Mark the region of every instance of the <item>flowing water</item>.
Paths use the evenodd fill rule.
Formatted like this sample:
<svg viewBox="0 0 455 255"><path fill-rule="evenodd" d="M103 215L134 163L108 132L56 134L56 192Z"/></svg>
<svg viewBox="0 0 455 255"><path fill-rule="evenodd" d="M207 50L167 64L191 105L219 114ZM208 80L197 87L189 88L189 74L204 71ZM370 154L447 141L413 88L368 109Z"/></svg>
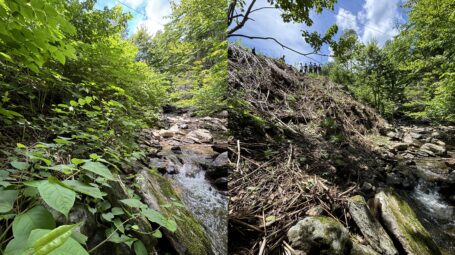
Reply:
<svg viewBox="0 0 455 255"><path fill-rule="evenodd" d="M455 254L455 207L446 202L436 185L420 180L413 190L411 192L407 191L402 191L400 192L405 198L414 210L422 223L431 234L435 243L449 254Z"/></svg>
<svg viewBox="0 0 455 255"><path fill-rule="evenodd" d="M227 254L227 220L228 200L227 196L215 189L205 177L205 172L201 167L199 163L207 158L190 150L183 149L180 158L183 158L183 164L179 169L179 173L171 176L174 185L180 190L182 199L188 210L192 212L195 217L200 221L207 230L212 246L215 255Z"/></svg>

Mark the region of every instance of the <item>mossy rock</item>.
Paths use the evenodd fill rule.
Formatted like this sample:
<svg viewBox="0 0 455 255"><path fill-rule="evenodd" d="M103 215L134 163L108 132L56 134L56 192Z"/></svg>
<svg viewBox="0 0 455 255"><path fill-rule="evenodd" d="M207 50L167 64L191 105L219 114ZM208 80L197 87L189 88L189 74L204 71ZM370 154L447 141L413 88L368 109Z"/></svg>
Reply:
<svg viewBox="0 0 455 255"><path fill-rule="evenodd" d="M386 255L397 255L398 253L392 241L382 226L378 221L371 213L363 197L359 195L349 198L348 203L348 209L354 221L365 239L372 248L381 254Z"/></svg>
<svg viewBox="0 0 455 255"><path fill-rule="evenodd" d="M297 224L290 228L287 235L291 245L294 249L302 251L308 254L335 255L341 255L348 254L352 246L352 242L349 237L349 232L341 223L334 219L323 216L310 216L298 222Z"/></svg>
<svg viewBox="0 0 455 255"><path fill-rule="evenodd" d="M374 250L369 246L363 245L353 241L353 245L349 255L380 255L380 253L379 253Z"/></svg>
<svg viewBox="0 0 455 255"><path fill-rule="evenodd" d="M410 255L441 255L441 251L431 237L430 233L427 231L418 219L415 213L406 201L400 198L396 193L391 190L378 192L375 197L375 211L379 212L383 224L388 231L388 232L392 234L396 240L398 240L404 250Z"/></svg>
<svg viewBox="0 0 455 255"><path fill-rule="evenodd" d="M152 170L153 171L141 171L136 178L136 180L140 188L139 192L144 199L145 202L152 208L162 213L164 216L177 218L176 221L178 226L176 232L172 233L165 230L163 232L165 236L171 243L178 254L193 255L198 255L213 254L210 241L204 228L193 216L186 208L173 205L173 203L182 203L178 194L177 194L169 180ZM172 205L170 206L162 206L164 205Z"/></svg>

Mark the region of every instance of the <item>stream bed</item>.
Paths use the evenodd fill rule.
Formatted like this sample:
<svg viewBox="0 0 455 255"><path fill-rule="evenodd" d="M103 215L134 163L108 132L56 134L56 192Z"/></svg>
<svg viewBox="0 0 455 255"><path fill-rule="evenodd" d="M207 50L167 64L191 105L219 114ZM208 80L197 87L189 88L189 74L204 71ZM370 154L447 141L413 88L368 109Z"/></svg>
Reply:
<svg viewBox="0 0 455 255"><path fill-rule="evenodd" d="M420 180L419 180L416 186L411 191L407 190L400 190L399 193L410 205L423 225L430 233L437 245L449 254L455 254L455 207L449 204L444 198L436 185Z"/></svg>
<svg viewBox="0 0 455 255"><path fill-rule="evenodd" d="M177 186L180 190L183 201L187 208L203 225L207 231L213 248L214 254L218 255L227 254L227 219L228 201L227 197L218 191L206 180L204 171L200 171L194 174L188 174L186 167L183 167L179 173L171 177L175 186Z"/></svg>

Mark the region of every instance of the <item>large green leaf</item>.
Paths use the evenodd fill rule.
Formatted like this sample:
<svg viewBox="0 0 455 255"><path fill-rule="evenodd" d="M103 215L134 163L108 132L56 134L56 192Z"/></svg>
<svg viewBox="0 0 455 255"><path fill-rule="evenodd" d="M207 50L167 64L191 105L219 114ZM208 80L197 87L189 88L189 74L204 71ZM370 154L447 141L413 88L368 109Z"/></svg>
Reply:
<svg viewBox="0 0 455 255"><path fill-rule="evenodd" d="M177 227L177 226L176 222L172 219L168 219L166 218L160 213L155 210L151 209L144 209L146 210L142 210L142 214L150 221L158 224L168 229L169 231L174 232L176 231Z"/></svg>
<svg viewBox="0 0 455 255"><path fill-rule="evenodd" d="M47 181L43 182L38 185L38 190L40 195L43 199L49 206L67 216L74 204L76 196L76 194L74 191L63 186L54 178L50 177Z"/></svg>
<svg viewBox="0 0 455 255"><path fill-rule="evenodd" d="M105 178L110 180L114 180L114 177L110 171L105 165L100 162L96 162L88 161L90 162L86 162L82 167L84 169L99 175Z"/></svg>
<svg viewBox="0 0 455 255"><path fill-rule="evenodd" d="M39 205L39 206L34 207L26 212L15 217L12 227L13 232L13 236L16 238L23 236L27 238L32 230L37 229L53 229L56 225L52 215L48 210L43 207L44 206Z"/></svg>
<svg viewBox="0 0 455 255"><path fill-rule="evenodd" d="M124 199L119 201L123 203L126 205L127 205L132 208L147 208L147 205L146 205L139 200L137 199Z"/></svg>
<svg viewBox="0 0 455 255"><path fill-rule="evenodd" d="M18 192L17 190L6 190L0 189L0 213L6 213L12 210L14 203L17 198Z"/></svg>
<svg viewBox="0 0 455 255"><path fill-rule="evenodd" d="M44 255L48 254L64 244L71 236L74 229L78 224L72 225L63 225L48 232L43 235L43 232L39 230L33 230L29 238L29 246L33 252L30 254L39 255Z"/></svg>
<svg viewBox="0 0 455 255"><path fill-rule="evenodd" d="M9 242L5 250L5 255L16 255L21 254L28 248L26 244L30 234L33 230L38 229L51 229L55 228L55 222L50 212L40 205L33 208L24 213L19 215L14 218L12 227L14 239Z"/></svg>
<svg viewBox="0 0 455 255"><path fill-rule="evenodd" d="M138 241L134 242L134 246L133 244L134 250L136 255L147 255L148 253L146 248L144 244L141 240L136 240Z"/></svg>
<svg viewBox="0 0 455 255"><path fill-rule="evenodd" d="M61 244L53 250L43 254L54 255L88 255L88 252L76 241L70 237L66 238L66 241ZM29 247L31 252L35 251L33 245L35 241L49 234L50 234L51 230L38 229L33 231L28 241ZM61 243L63 235L53 240L57 243ZM77 233L72 231L70 232ZM31 253L34 254L36 253Z"/></svg>
<svg viewBox="0 0 455 255"><path fill-rule="evenodd" d="M64 184L74 190L78 192L95 198L99 198L102 199L104 195L107 195L105 193L101 192L99 188L86 184L77 180L67 180L62 182L64 183Z"/></svg>
<svg viewBox="0 0 455 255"><path fill-rule="evenodd" d="M23 162L14 161L10 163L13 167L19 170L24 170L29 169L27 168L31 165L27 164L29 163Z"/></svg>

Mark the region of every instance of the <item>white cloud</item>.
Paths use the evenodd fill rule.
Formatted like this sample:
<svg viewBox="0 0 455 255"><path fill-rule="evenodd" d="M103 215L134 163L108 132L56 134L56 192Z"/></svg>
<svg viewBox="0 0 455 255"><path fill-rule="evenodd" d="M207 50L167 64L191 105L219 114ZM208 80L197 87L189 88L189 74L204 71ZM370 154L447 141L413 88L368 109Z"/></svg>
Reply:
<svg viewBox="0 0 455 255"><path fill-rule="evenodd" d="M171 8L170 4L168 0L147 0L145 8L145 13L147 18L138 22L137 27L145 26L150 34L155 34L159 30L163 29L163 25L167 22L166 21L165 17L171 15ZM140 1L138 0L128 0L131 1Z"/></svg>
<svg viewBox="0 0 455 255"><path fill-rule="evenodd" d="M145 0L123 0L124 3L132 8L136 8L140 6L144 1Z"/></svg>
<svg viewBox="0 0 455 255"><path fill-rule="evenodd" d="M293 49L306 53L312 51L312 49L303 39L301 30L306 27L304 25L295 23L287 23L283 22L280 11L276 9L266 9L252 13L250 16L253 20L249 20L242 29L238 30L239 34L254 36L272 37L275 38L285 45ZM287 64L295 64L301 62L309 62L310 60L302 56L282 48L281 46L270 40L250 40L245 38L241 38L244 43L249 46L257 48L257 52L263 52L272 57L278 58L285 55ZM270 6L266 1L258 1L254 8ZM238 38L233 38L231 39L235 40Z"/></svg>
<svg viewBox="0 0 455 255"><path fill-rule="evenodd" d="M328 62L333 62L335 60L332 56L334 53L333 49L329 46L328 48L329 52Z"/></svg>
<svg viewBox="0 0 455 255"><path fill-rule="evenodd" d="M398 33L397 29L396 29L394 24L397 19L402 19L399 13L399 9L400 0L384 0L380 1L374 0L366 0L363 6L363 10L358 13L358 17L362 24L364 30L361 38L364 43L368 42L372 40L377 40L380 45L383 45L387 40L391 38Z"/></svg>
<svg viewBox="0 0 455 255"><path fill-rule="evenodd" d="M357 19L356 16L346 9L341 8L338 11L337 15L336 13L336 23L342 30L353 29L357 32L359 31L359 27L357 23Z"/></svg>

